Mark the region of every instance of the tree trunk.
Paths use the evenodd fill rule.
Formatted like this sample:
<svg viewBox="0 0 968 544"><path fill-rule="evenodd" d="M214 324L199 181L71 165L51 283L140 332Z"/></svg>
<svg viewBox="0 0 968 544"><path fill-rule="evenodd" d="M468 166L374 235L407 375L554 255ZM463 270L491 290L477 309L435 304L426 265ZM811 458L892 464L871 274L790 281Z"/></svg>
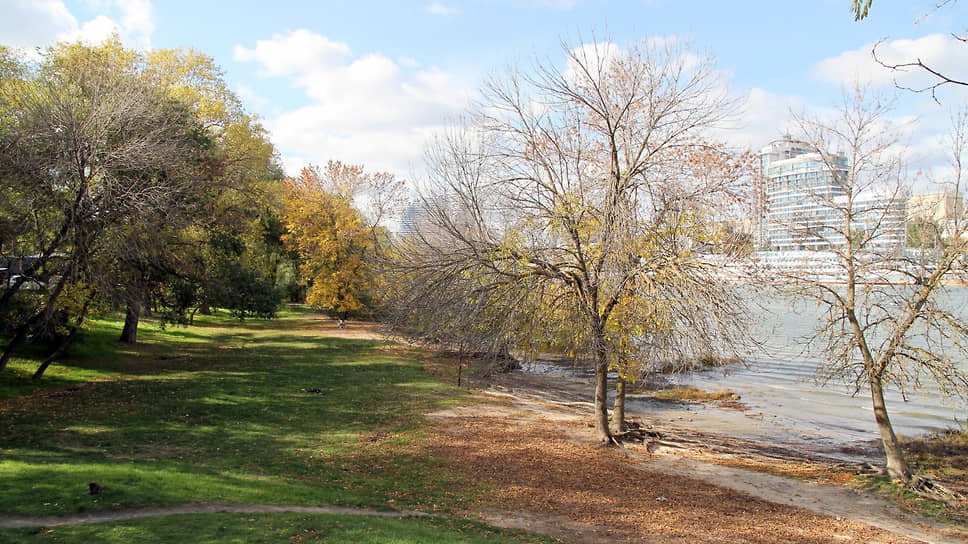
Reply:
<svg viewBox="0 0 968 544"><path fill-rule="evenodd" d="M18 328L16 333L4 349L3 353L0 356L0 371L4 370L8 363L14 350L25 340L31 326L32 320L27 323L25 323Z"/></svg>
<svg viewBox="0 0 968 544"><path fill-rule="evenodd" d="M906 483L911 480L911 471L904 459L901 447L891 424L884 399L883 388L880 379L872 377L870 381L870 386L875 418L881 437L886 456L888 473L892 478L899 479Z"/></svg>
<svg viewBox="0 0 968 544"><path fill-rule="evenodd" d="M126 312L125 320L122 332L119 340L124 343L133 344L137 344L137 336L142 304L141 301L132 297L128 302Z"/></svg>
<svg viewBox="0 0 968 544"><path fill-rule="evenodd" d="M77 318L67 337L63 340L55 351L46 359L42 363L32 377L33 381L41 378L50 364L65 354L75 338L86 317L87 312L93 299L93 295L89 295L85 301Z"/></svg>
<svg viewBox="0 0 968 544"><path fill-rule="evenodd" d="M53 310L55 302L63 290L67 280L63 277L58 283L54 290L49 296L44 308L29 319L19 327L15 335L4 349L3 353L0 357L0 371L6 367L13 352L25 340L33 327L44 319L48 318Z"/></svg>
<svg viewBox="0 0 968 544"><path fill-rule="evenodd" d="M617 433L625 432L627 428L625 421L625 402L626 384L625 380L619 377L616 383L614 406L612 416L612 426Z"/></svg>
<svg viewBox="0 0 968 544"><path fill-rule="evenodd" d="M607 400L608 389L607 384L607 371L608 365L603 341L600 346L596 350L596 382L594 402L595 420L595 426L600 442L604 445L609 445L613 443L613 438L609 426L609 420Z"/></svg>
<svg viewBox="0 0 968 544"><path fill-rule="evenodd" d="M79 324L72 327L72 328L69 334L60 344L54 352L43 361L32 377L33 380L37 380L41 378L50 364L65 354L67 350L74 340L79 329Z"/></svg>

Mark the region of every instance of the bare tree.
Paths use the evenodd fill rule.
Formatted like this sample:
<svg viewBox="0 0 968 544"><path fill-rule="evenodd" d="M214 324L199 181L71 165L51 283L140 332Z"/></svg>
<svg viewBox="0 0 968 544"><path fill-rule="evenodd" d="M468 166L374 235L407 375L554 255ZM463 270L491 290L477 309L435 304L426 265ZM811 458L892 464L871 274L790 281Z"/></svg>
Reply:
<svg viewBox="0 0 968 544"><path fill-rule="evenodd" d="M463 316L460 328L486 331L517 348L582 352L595 368L595 426L602 442L613 441L609 425L606 376L609 369L643 357L684 361L699 351L717 352L741 337L742 309L705 255L717 243L710 225L735 204L737 181L743 176L742 162L723 147L702 139L703 131L719 124L730 115L732 104L709 59L694 55L679 43L642 43L623 50L607 42L564 48L567 64L562 70L548 62L489 81L483 91L484 100L461 127L441 136L428 152L430 178L424 199L429 226L411 254L417 258L401 266L433 301L439 292L461 302L444 308L426 307L426 332L454 327L450 316Z"/></svg>
<svg viewBox="0 0 968 544"><path fill-rule="evenodd" d="M882 42L878 42L871 51L874 60L882 66L891 70L896 73L904 73L912 71L919 72L926 74L930 77L930 82L919 86L902 85L895 80L895 85L901 89L919 93L930 92L932 97L938 102L937 90L945 85L968 86L968 82L963 76L946 73L935 66L924 62L921 58L900 62L888 62L878 56L877 49ZM859 21L868 17L873 0L852 0L850 8L855 17L855 21ZM954 0L940 0L935 5L932 11L936 11L949 4L954 4ZM955 39L962 44L968 43L968 35L963 34L951 34Z"/></svg>
<svg viewBox="0 0 968 544"><path fill-rule="evenodd" d="M868 390L891 476L910 482L912 475L892 426L884 393L892 385L903 393L930 377L945 393L963 394L968 390L968 377L959 366L968 355L968 330L958 312L945 297L945 281L964 277L964 256L968 239L962 223L942 237L940 247L915 251L903 248L907 190L902 153L897 128L889 124L890 103L857 88L846 95L835 120L799 116L794 120L802 139L817 150L807 158L822 163L835 190L804 189L803 209L817 210L810 215L822 217L825 224L804 228L805 223L794 217L787 226L808 248L817 251L814 268L783 273L795 293L817 302L822 312L812 339L822 350L824 379L846 379L856 390ZM959 124L953 155L958 165L964 153L965 125ZM955 169L953 185L960 184L960 168Z"/></svg>

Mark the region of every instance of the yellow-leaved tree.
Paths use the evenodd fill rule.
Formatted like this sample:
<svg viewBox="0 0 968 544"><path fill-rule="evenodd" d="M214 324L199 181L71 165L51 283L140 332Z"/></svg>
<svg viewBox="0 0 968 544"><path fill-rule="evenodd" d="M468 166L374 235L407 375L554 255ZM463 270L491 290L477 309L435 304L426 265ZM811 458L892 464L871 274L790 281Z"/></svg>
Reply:
<svg viewBox="0 0 968 544"><path fill-rule="evenodd" d="M359 311L367 307L374 280L372 257L385 230L367 218L355 205L356 198L372 189L376 180L385 180L390 174L367 174L361 165L345 165L338 161L329 161L325 167L309 166L303 169L299 177L285 180L285 200L283 208L283 219L287 231L282 238L287 247L299 256L301 281L306 288L306 303L315 308L326 309L337 313L344 320L348 313Z"/></svg>

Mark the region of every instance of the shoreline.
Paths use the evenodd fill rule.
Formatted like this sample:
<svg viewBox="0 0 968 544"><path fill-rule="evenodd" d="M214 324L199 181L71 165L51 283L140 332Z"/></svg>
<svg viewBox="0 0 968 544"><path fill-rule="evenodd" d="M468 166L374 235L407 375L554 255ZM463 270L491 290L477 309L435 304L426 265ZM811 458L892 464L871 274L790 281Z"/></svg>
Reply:
<svg viewBox="0 0 968 544"><path fill-rule="evenodd" d="M858 466L883 463L883 454L879 439L874 438L845 442L828 439L820 433L786 427L779 427L763 412L745 404L743 399L724 401L687 401L659 399L645 394L629 394L626 401L626 419L648 428L662 429L671 441L685 444L707 442L710 449L728 453L761 453L769 457L793 461L800 460L837 465L849 464ZM492 375L484 381L488 388L531 395L553 402L592 407L592 390L587 378L547 373L535 373L524 370L517 370L506 374Z"/></svg>
<svg viewBox="0 0 968 544"><path fill-rule="evenodd" d="M731 516L719 518L710 512L714 504L729 508L737 505L744 510L758 500L776 505L753 508L754 515L794 506L797 518L816 514L831 522L813 526L824 532L835 524L856 522L892 533L894 537L854 534L860 541L962 543L966 533L903 511L887 499L844 485L854 475L867 472L870 467L844 463L823 455L812 456L771 444L645 418L632 417L650 430L646 442L625 441L622 448L588 457L590 444L596 443L591 423L592 404L587 385L580 380L515 372L479 378L470 386L477 401L428 415L449 435L445 441L463 463L477 458L490 440L507 449L510 429L520 429L526 446L510 447L524 457L526 475L545 485L553 480L537 478L531 459L540 458L542 466L553 461L535 451L546 447L556 454L564 447L576 448L583 468L579 469L581 494L593 480L587 479L595 464L614 455L633 473L644 473L651 483L647 485L630 483L628 500L645 500L626 516L635 519L629 529L638 532L657 523L649 514L657 501L667 501L672 513L690 509L685 497L669 498L680 491L706 497L718 496L723 488L740 495L703 502L703 523L694 523L704 538L735 519ZM533 486L522 487L517 477L500 476L515 493ZM838 529L814 541L829 541L835 535L850 535L850 530ZM543 469L558 476L573 474L569 468L557 467ZM614 521L614 506L601 514ZM636 477L629 474L620 480L632 482ZM710 516L719 521L709 526ZM751 534L744 537L731 540L746 541ZM780 532L792 529L786 524Z"/></svg>

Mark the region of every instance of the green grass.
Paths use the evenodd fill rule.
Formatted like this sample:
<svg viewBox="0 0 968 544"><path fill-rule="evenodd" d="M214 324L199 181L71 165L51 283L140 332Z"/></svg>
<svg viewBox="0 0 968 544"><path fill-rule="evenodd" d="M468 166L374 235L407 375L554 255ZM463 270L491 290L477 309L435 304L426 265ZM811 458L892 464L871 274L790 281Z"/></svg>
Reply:
<svg viewBox="0 0 968 544"><path fill-rule="evenodd" d="M918 475L936 480L955 491L965 494L968 488L968 431L961 429L953 429L917 438L902 440L902 446L907 462ZM868 475L858 475L852 480L851 485L869 490L892 500L910 511L947 523L968 527L968 503L964 502L947 503L922 497L899 485L886 476Z"/></svg>
<svg viewBox="0 0 968 544"><path fill-rule="evenodd" d="M177 524L166 518L150 518L107 525L102 524L61 527L40 530L34 529L0 532L0 542L36 543L88 543L93 542L126 544L132 542L156 543L291 542L325 542L329 544L382 544L386 543L409 544L440 542L467 544L502 542L517 543L551 541L520 532L498 529L470 521L435 518L374 519L360 516L337 516L294 514L209 514L177 516Z"/></svg>
<svg viewBox="0 0 968 544"><path fill-rule="evenodd" d="M964 506L948 505L942 502L919 496L910 490L885 476L865 475L856 475L847 485L868 491L881 496L897 504L905 510L948 524L964 526L968 523L968 512Z"/></svg>
<svg viewBox="0 0 968 544"><path fill-rule="evenodd" d="M165 518L150 518L105 525L93 525L10 531L5 534L0 531L0 543L6 535L10 542L27 543L174 543L238 543L271 542L346 544L413 544L433 542L468 544L505 542L510 543L545 543L549 540L516 531L497 529L469 521L438 518L408 518L375 520L367 517L294 514L211 514L177 516L177 524Z"/></svg>
<svg viewBox="0 0 968 544"><path fill-rule="evenodd" d="M425 453L420 443L426 439L423 414L461 401L464 392L431 378L412 355L398 347L388 349L379 341L337 339L320 335L299 308L272 320L248 320L242 324L226 316L201 317L193 327L162 329L144 322L137 347L116 343L120 322L98 319L68 360L54 364L39 384L29 378L39 359L30 357L15 359L0 379L0 512L27 515L53 515L212 501L247 503L357 506L384 509L403 508L444 513L458 509L487 493L458 471ZM152 531L157 524L181 525L183 516L111 525L115 541L125 541L125 531ZM431 531L437 522L366 520L379 530L393 530L397 523ZM274 542L269 526L285 516L264 516L253 530ZM246 541L235 526L225 539L212 532L201 541L222 542ZM84 534L92 528L57 528L51 535ZM103 486L101 495L87 495L89 481ZM0 531L0 541L25 532ZM31 538L54 538L44 533Z"/></svg>

